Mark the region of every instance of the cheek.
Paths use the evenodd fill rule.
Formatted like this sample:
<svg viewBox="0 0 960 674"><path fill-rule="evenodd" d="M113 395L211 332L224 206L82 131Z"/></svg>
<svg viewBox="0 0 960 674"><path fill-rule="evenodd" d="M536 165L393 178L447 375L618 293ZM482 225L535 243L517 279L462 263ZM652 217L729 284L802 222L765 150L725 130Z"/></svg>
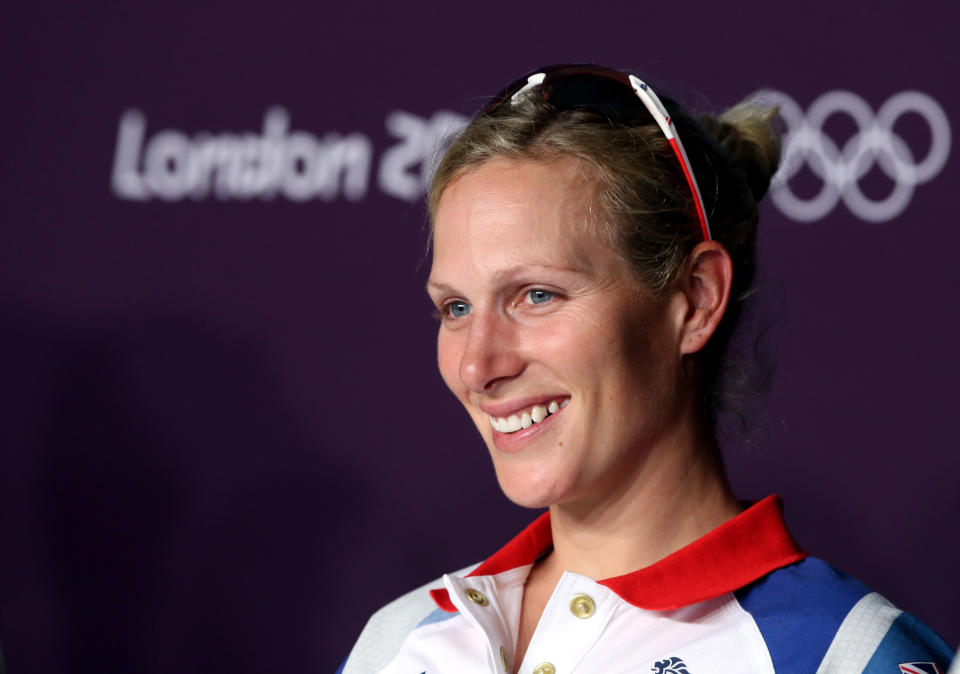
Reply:
<svg viewBox="0 0 960 674"><path fill-rule="evenodd" d="M619 338L615 331L595 314L591 315L583 312L564 316L562 320L556 320L547 325L542 326L528 336L528 345L534 357L572 376L579 377L596 373L598 368L609 367L619 351Z"/></svg>
<svg viewBox="0 0 960 674"><path fill-rule="evenodd" d="M625 386L629 387L633 399L648 407L653 414L655 410L663 411L675 405L681 375L679 351L668 321L655 315L644 320L636 320L626 326L623 333L624 339L620 344Z"/></svg>
<svg viewBox="0 0 960 674"><path fill-rule="evenodd" d="M596 306L587 311L578 312L552 324L549 330L541 330L537 336L539 356L558 368L572 380L589 389L602 389L614 397L635 399L637 393L634 389L656 386L665 369L669 370L668 350L663 348L667 339L656 330L663 324L662 319L652 308L638 307L630 297L606 306Z"/></svg>

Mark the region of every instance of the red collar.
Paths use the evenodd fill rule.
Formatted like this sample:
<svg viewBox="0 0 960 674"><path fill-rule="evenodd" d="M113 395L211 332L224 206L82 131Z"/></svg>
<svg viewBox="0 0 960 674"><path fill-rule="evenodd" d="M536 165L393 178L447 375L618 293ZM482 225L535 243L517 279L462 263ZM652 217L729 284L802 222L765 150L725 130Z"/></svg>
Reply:
<svg viewBox="0 0 960 674"><path fill-rule="evenodd" d="M738 589L776 569L802 560L807 556L794 541L787 530L782 515L783 504L779 496L773 495L760 501L699 539L652 565L631 573L597 582L614 591L627 602L641 608L653 610L672 609L708 600ZM540 516L517 536L467 576L495 575L515 568L531 564L553 544L548 511ZM435 589L430 593L440 608L449 612L457 612L446 589Z"/></svg>

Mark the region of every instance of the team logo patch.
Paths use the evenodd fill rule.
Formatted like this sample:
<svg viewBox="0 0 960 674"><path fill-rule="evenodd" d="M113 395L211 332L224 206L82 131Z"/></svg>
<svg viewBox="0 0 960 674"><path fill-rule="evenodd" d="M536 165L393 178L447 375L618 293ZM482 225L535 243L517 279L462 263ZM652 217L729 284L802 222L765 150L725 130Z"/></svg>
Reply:
<svg viewBox="0 0 960 674"><path fill-rule="evenodd" d="M690 674L685 664L681 658L677 657L669 657L669 658L655 662L654 666L651 671L655 674Z"/></svg>
<svg viewBox="0 0 960 674"><path fill-rule="evenodd" d="M902 674L943 674L943 670L939 666L934 663L928 662L915 662L911 663L903 663L899 664L899 669Z"/></svg>

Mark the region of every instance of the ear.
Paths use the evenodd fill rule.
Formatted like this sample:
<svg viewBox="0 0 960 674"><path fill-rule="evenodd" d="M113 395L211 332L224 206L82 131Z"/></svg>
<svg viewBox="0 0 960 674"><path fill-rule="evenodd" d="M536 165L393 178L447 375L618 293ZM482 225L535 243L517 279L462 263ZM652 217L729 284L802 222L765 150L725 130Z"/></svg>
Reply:
<svg viewBox="0 0 960 674"><path fill-rule="evenodd" d="M695 247L689 256L676 283L680 311L677 316L680 329L680 350L682 354L691 354L700 351L712 336L724 315L729 302L733 271L731 257L722 244L712 240L702 242Z"/></svg>

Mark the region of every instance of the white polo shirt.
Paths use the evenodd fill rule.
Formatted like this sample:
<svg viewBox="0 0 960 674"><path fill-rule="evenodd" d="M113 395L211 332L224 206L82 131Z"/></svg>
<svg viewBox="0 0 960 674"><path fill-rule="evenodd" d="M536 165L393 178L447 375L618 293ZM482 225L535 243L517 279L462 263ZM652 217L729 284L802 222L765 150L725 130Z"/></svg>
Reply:
<svg viewBox="0 0 960 674"><path fill-rule="evenodd" d="M575 573L564 572L546 606L520 666L519 674L649 674L839 673L870 672L935 674L945 672L953 653L935 633L853 579L801 551L785 527L780 499L772 495L694 542L653 565L623 576L598 581ZM524 585L534 561L552 547L549 513L545 513L494 555L475 568L454 573L398 599L373 616L340 671L344 674L501 674L512 671Z"/></svg>

